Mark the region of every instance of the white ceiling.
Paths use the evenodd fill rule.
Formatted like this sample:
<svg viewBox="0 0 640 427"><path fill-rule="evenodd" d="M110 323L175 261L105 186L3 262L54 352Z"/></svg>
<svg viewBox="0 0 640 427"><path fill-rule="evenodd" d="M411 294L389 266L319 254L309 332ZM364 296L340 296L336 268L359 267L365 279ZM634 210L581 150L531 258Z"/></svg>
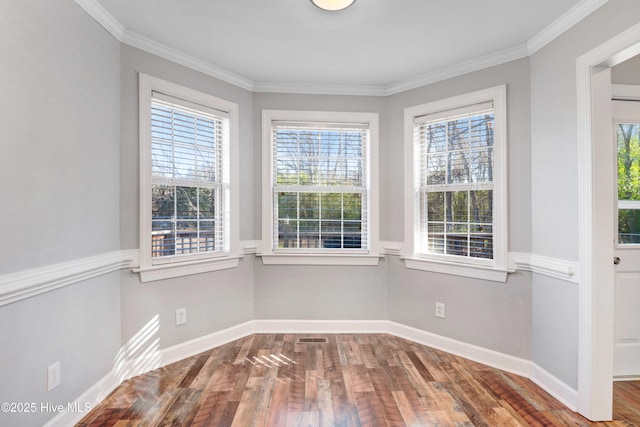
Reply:
<svg viewBox="0 0 640 427"><path fill-rule="evenodd" d="M357 0L353 6L338 12L325 12L305 0L75 0L124 42L207 71L227 81L258 91L315 88L358 88L372 92L397 91L448 76L526 56L539 44L546 43L607 0Z"/></svg>

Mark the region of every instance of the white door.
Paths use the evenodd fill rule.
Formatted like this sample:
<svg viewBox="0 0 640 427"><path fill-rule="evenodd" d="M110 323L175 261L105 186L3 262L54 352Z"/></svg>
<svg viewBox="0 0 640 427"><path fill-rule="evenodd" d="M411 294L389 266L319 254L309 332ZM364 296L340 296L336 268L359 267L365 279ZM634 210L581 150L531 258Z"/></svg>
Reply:
<svg viewBox="0 0 640 427"><path fill-rule="evenodd" d="M640 140L640 101L613 101L614 127L617 165L617 224L615 258L615 330L614 377L640 377Z"/></svg>

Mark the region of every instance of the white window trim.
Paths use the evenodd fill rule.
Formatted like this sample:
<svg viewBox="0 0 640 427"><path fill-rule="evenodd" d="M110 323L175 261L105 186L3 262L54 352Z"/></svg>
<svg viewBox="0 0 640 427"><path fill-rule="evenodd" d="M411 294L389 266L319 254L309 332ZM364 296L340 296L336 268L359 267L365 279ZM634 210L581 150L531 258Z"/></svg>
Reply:
<svg viewBox="0 0 640 427"><path fill-rule="evenodd" d="M505 282L509 271L507 267L508 255L507 178L507 123L506 84L491 88L407 108L404 112L405 162L405 264L407 268L501 282ZM481 103L493 101L495 122L494 129L494 204L493 208L494 238L494 258L491 263L486 260L466 260L443 256L417 256L415 235L419 218L415 202L416 180L414 172L419 169L419 158L415 154L414 127L414 118L421 116Z"/></svg>
<svg viewBox="0 0 640 427"><path fill-rule="evenodd" d="M140 149L140 196L139 200L140 218L140 267L134 271L140 273L142 282L152 281L238 267L239 261L238 238L239 234L238 221L239 206L238 195L239 109L237 104L139 72L139 127ZM199 256L179 258L174 262L164 260L154 265L151 255L151 189L152 185L151 170L151 100L153 90L174 97L227 112L229 116L229 177L230 181L229 192L229 213L226 219L225 230L229 250L224 253L215 253L205 257Z"/></svg>
<svg viewBox="0 0 640 427"><path fill-rule="evenodd" d="M299 265L377 265L380 257L379 242L379 192L378 169L379 113L311 111L270 110L262 110L262 183L262 252L256 255L261 256L264 264ZM315 252L303 251L290 252L278 251L273 251L273 211L274 207L272 194L273 182L273 161L272 126L273 121L331 122L336 123L368 123L370 132L368 156L368 188L369 192L368 197L369 206L368 213L369 250L365 252L344 250Z"/></svg>

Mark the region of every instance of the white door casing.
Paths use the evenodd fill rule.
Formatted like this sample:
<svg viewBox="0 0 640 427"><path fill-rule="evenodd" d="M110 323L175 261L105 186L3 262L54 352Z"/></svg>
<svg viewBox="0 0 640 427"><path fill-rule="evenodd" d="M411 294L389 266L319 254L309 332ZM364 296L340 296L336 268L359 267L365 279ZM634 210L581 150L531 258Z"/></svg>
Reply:
<svg viewBox="0 0 640 427"><path fill-rule="evenodd" d="M610 72L602 72L640 53L640 23L632 27L605 42L576 59L578 127L579 189L579 238L581 279L579 297L578 366L578 411L590 420L610 420L612 416L613 336L613 321L614 293L612 283L614 279L612 258L614 253L613 242L613 226L601 227L600 220L605 210L604 217L613 217L613 182L612 170L613 162L602 161L600 145L606 144L605 160L612 157L611 143L612 127ZM606 182L606 189L599 180L602 176ZM605 241L604 247L598 245Z"/></svg>

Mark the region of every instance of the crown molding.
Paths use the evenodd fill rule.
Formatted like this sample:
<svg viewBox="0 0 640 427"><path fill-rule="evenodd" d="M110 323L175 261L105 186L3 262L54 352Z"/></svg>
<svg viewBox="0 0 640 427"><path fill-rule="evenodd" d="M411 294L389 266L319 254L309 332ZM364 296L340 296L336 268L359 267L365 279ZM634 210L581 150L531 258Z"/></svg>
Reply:
<svg viewBox="0 0 640 427"><path fill-rule="evenodd" d="M108 12L95 0L75 0L76 3L88 14L118 40L121 41L126 29Z"/></svg>
<svg viewBox="0 0 640 427"><path fill-rule="evenodd" d="M123 43L179 64L191 69L198 71L246 90L250 91L254 91L254 85L253 81L234 73L228 71L176 49L140 35L126 29L119 40ZM96 1L94 0L83 0L86 1Z"/></svg>
<svg viewBox="0 0 640 427"><path fill-rule="evenodd" d="M520 45L497 52L460 63L456 65L408 79L386 86L386 95L391 95L442 81L469 73L523 58L529 56L525 44Z"/></svg>
<svg viewBox="0 0 640 427"><path fill-rule="evenodd" d="M533 54L557 38L593 12L608 2L610 0L583 0L557 19L527 42L526 46L529 55Z"/></svg>
<svg viewBox="0 0 640 427"><path fill-rule="evenodd" d="M252 80L246 78L189 55L177 49L175 49L126 29L108 12L103 8L97 0L74 0L78 5L116 38L119 42L129 45L192 69L198 71L246 90L250 91L254 91L254 84Z"/></svg>
<svg viewBox="0 0 640 427"><path fill-rule="evenodd" d="M229 71L126 29L95 0L75 0L75 2L118 40L123 43L174 62L252 92L330 95L388 96L512 61L530 56L564 33L609 0L583 0L524 44L467 61L439 70L386 85L333 85L273 82L258 82Z"/></svg>
<svg viewBox="0 0 640 427"><path fill-rule="evenodd" d="M388 96L449 79L504 63L523 58L529 56L525 44L460 63L456 65L384 86L368 85L326 85L296 84L269 82L254 83L254 92L335 95L380 96Z"/></svg>
<svg viewBox="0 0 640 427"><path fill-rule="evenodd" d="M292 83L266 82L255 82L253 88L253 92L272 93L311 94L326 95L343 95L366 96L387 96L387 91L385 86L371 85L330 85L314 84Z"/></svg>

